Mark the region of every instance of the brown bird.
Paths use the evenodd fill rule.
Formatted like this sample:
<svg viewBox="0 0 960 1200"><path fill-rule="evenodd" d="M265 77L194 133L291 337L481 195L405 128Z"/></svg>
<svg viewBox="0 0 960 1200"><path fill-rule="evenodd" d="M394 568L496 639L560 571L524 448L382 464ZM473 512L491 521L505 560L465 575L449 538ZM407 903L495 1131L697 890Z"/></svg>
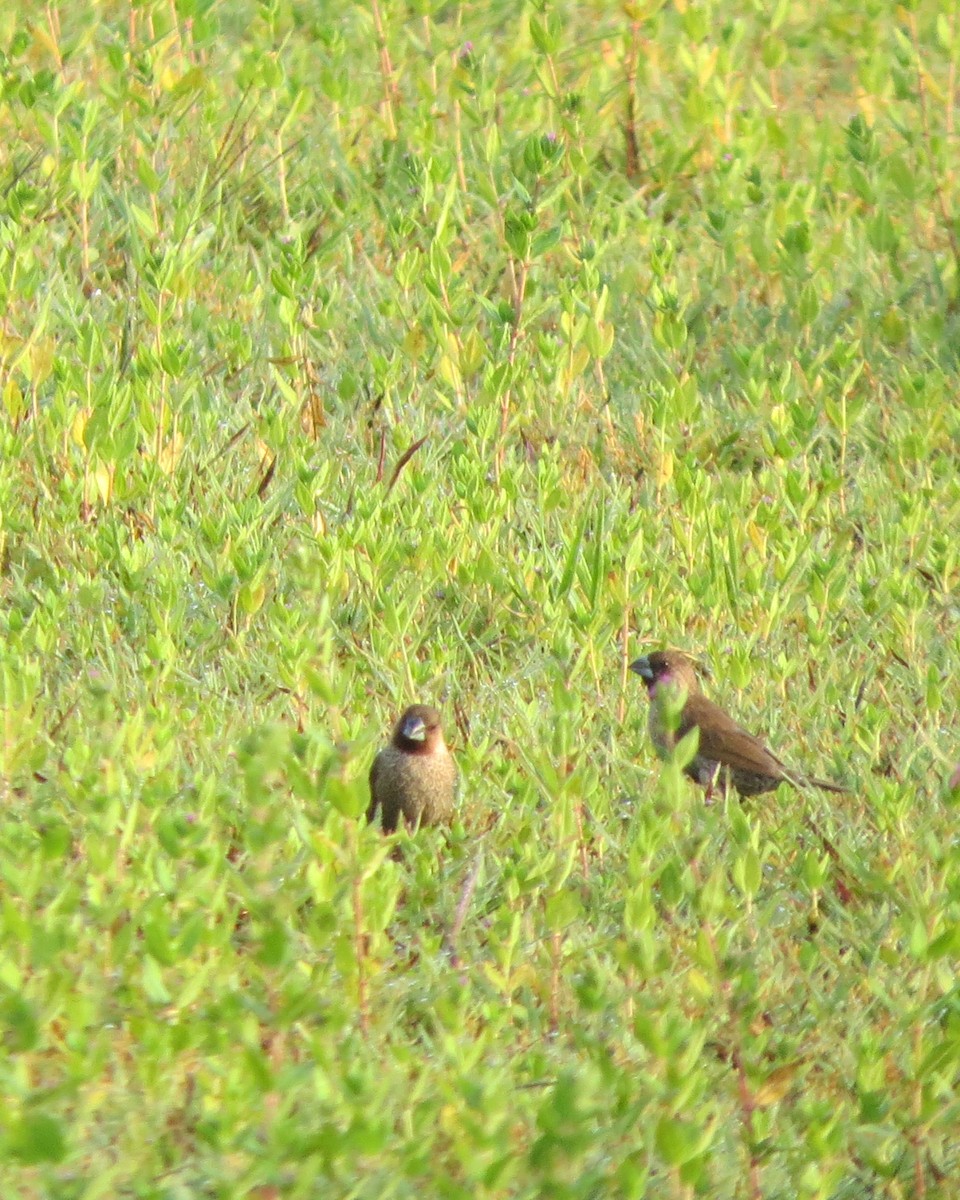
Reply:
<svg viewBox="0 0 960 1200"><path fill-rule="evenodd" d="M415 705L406 709L397 721L390 744L378 753L371 767L369 778L371 798L366 814L368 822L374 821L379 806L383 831L389 833L396 831L401 814L410 828L448 822L452 817L458 784L458 771L445 743L438 711L427 705Z"/></svg>
<svg viewBox="0 0 960 1200"><path fill-rule="evenodd" d="M751 796L774 790L785 781L799 788L813 786L833 792L846 792L847 788L791 770L769 750L760 739L743 729L722 709L702 694L693 664L687 656L677 650L651 652L630 664L630 669L640 675L646 685L650 702L648 728L654 746L660 758L668 758L675 744L694 727L699 731L696 753L684 770L689 777L706 789L706 801L710 801L714 784L718 782L725 788L732 785L741 796ZM676 724L671 728L671 708Z"/></svg>

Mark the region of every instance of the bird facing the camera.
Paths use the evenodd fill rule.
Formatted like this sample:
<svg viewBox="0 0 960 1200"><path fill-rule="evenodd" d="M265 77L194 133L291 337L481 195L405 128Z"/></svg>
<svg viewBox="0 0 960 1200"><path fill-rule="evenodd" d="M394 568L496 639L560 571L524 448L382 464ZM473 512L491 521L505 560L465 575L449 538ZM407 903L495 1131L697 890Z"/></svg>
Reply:
<svg viewBox="0 0 960 1200"><path fill-rule="evenodd" d="M641 656L629 668L640 676L646 685L650 703L648 726L650 736L659 757L668 758L677 742L695 728L699 731L695 755L683 770L689 777L706 789L706 799L710 800L714 783L726 789L731 786L743 797L772 791L785 781L798 788L813 786L833 792L846 792L845 788L827 781L807 776L788 767L768 749L762 741L742 728L722 709L702 694L694 664L688 656L679 651L663 650Z"/></svg>
<svg viewBox="0 0 960 1200"><path fill-rule="evenodd" d="M444 740L439 711L429 705L415 705L406 709L396 723L390 743L377 754L372 765L369 778L371 799L366 814L368 822L374 821L379 807L382 827L385 833L395 832L401 816L410 828L449 822L453 815L458 784L458 771Z"/></svg>

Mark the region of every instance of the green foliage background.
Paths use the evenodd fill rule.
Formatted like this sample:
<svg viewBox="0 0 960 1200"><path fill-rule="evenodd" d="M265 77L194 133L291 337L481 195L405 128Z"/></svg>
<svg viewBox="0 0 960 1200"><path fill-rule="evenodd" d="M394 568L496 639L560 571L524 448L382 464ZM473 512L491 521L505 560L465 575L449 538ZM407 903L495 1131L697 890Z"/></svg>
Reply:
<svg viewBox="0 0 960 1200"><path fill-rule="evenodd" d="M958 750L960 240L956 111L960 34L957 3L503 3L162 0L41 7L14 2L0 12L0 787L0 1173L4 1197L759 1197L949 1197L958 1194L960 849L950 776ZM710 806L645 744L645 700L626 663L654 643L695 649L713 665L713 693L794 763L852 784L850 797L789 793ZM419 699L441 704L465 784L460 821L392 844L361 824L369 762L399 709Z"/></svg>

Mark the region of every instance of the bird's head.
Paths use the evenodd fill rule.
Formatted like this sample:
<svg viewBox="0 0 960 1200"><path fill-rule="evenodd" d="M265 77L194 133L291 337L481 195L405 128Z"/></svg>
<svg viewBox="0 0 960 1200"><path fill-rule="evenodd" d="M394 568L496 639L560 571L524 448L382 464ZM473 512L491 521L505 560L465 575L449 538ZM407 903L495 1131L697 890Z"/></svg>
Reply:
<svg viewBox="0 0 960 1200"><path fill-rule="evenodd" d="M408 753L429 753L444 743L440 715L434 707L425 705L414 705L407 708L400 717L394 731L393 741L396 747Z"/></svg>
<svg viewBox="0 0 960 1200"><path fill-rule="evenodd" d="M630 670L638 674L644 682L651 698L662 688L682 687L688 694L695 694L700 691L694 662L683 652L672 650L658 650L642 656L630 664Z"/></svg>

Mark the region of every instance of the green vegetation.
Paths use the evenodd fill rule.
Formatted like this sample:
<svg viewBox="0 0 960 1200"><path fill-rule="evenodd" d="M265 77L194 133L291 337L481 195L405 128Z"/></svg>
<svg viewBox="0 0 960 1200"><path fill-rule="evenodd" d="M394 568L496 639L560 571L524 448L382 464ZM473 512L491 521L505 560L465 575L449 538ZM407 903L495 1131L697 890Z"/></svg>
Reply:
<svg viewBox="0 0 960 1200"><path fill-rule="evenodd" d="M362 1197L951 1198L960 1192L960 840L949 775L960 756L960 239L956 116L960 34L957 4L648 2L573 4L177 0L36 6L15 0L0 12L0 716L0 1181L4 1198ZM713 665L712 694L794 764L855 786L851 797L791 793L711 805L647 744L644 690L625 665L646 646L695 649ZM463 810L453 829L385 839L362 825L368 765L399 710L416 699L439 704L463 777Z"/></svg>

